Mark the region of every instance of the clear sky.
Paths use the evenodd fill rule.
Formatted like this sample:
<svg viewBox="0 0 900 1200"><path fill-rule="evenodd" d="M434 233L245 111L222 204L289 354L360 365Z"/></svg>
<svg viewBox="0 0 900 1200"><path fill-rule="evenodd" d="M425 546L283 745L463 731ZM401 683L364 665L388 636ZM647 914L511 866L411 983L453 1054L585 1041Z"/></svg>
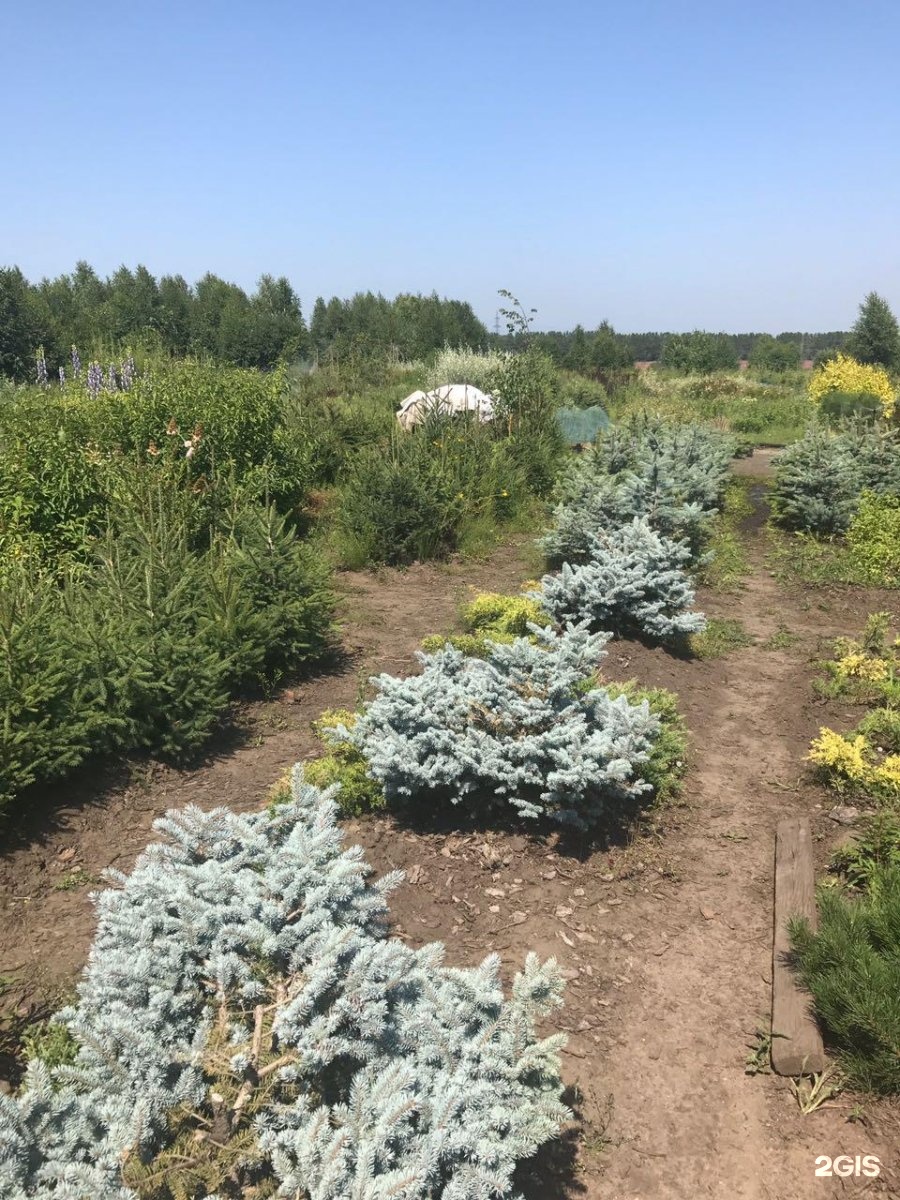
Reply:
<svg viewBox="0 0 900 1200"><path fill-rule="evenodd" d="M83 257L105 275L123 263L196 279L207 269L250 288L263 271L289 276L308 314L316 295L429 290L471 300L482 319L493 325L499 287L509 288L537 311L540 328L594 327L606 317L619 329L821 330L850 327L864 293L876 289L900 310L900 8L896 0L631 1L614 5L584 0L447 0L335 0L250 3L2 0L0 33L0 265L17 264L32 279L68 271Z"/></svg>

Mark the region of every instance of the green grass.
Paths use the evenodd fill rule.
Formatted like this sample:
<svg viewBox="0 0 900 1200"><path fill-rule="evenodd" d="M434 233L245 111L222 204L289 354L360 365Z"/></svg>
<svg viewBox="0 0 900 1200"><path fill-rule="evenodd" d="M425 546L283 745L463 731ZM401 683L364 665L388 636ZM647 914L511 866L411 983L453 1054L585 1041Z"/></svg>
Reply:
<svg viewBox="0 0 900 1200"><path fill-rule="evenodd" d="M610 406L610 415L615 422L628 412L644 410L680 421L709 421L740 436L752 445L785 445L799 438L816 410L806 391L808 379L804 372L790 372L777 382L761 379L752 373L722 372L709 375L684 375L658 368L641 374L632 384L617 393Z"/></svg>
<svg viewBox="0 0 900 1200"><path fill-rule="evenodd" d="M53 886L53 891L70 891L100 882L100 877L87 871L81 866L63 874Z"/></svg>
<svg viewBox="0 0 900 1200"><path fill-rule="evenodd" d="M865 585L868 581L853 560L844 542L839 539L818 538L806 533L789 533L770 525L768 529L767 563L780 583L798 583L819 587L837 584Z"/></svg>
<svg viewBox="0 0 900 1200"><path fill-rule="evenodd" d="M900 871L900 814L888 806L878 810L868 817L852 839L836 850L832 857L832 869L854 888L866 890L879 873L885 870Z"/></svg>
<svg viewBox="0 0 900 1200"><path fill-rule="evenodd" d="M49 1069L74 1063L77 1053L78 1045L67 1027L48 1019L40 1021L30 1026L22 1036L21 1044L27 1060L40 1058Z"/></svg>
<svg viewBox="0 0 900 1200"><path fill-rule="evenodd" d="M806 584L818 587L839 584L866 587L895 588L899 586L897 541L891 516L900 502L890 498L879 500L864 500L860 513L851 524L847 539L804 532L787 532L770 523L768 528L769 544L767 557L769 565L781 582Z"/></svg>
<svg viewBox="0 0 900 1200"><path fill-rule="evenodd" d="M691 650L695 657L705 660L710 660L723 657L736 650L743 649L754 644L755 639L746 631L738 620L730 618L710 618L704 632L691 635L689 641Z"/></svg>
<svg viewBox="0 0 900 1200"><path fill-rule="evenodd" d="M708 548L713 557L701 572L702 582L720 591L733 592L740 590L750 570L745 541L740 532L741 523L754 512L750 496L750 489L755 480L749 477L731 479L728 485L720 513L713 519L712 530Z"/></svg>
<svg viewBox="0 0 900 1200"><path fill-rule="evenodd" d="M778 651L783 650L788 650L794 646L801 640L799 636L789 630L784 626L780 625L777 631L762 643L762 648L766 650Z"/></svg>

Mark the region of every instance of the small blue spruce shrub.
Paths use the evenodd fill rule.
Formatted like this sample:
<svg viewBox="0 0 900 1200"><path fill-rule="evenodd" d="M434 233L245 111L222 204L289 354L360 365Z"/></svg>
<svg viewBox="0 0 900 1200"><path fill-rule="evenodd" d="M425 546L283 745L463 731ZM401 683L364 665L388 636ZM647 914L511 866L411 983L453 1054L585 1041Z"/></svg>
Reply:
<svg viewBox="0 0 900 1200"><path fill-rule="evenodd" d="M699 557L700 549L706 538L712 512L706 512L697 504L674 501L661 490L639 476L629 475L620 478L602 477L594 481L583 481L582 490L554 509L554 524L539 540L540 547L549 562L558 564L584 562L590 558L594 539L628 524L638 515L646 519L652 528L671 538L685 541L691 549L691 557Z"/></svg>
<svg viewBox="0 0 900 1200"><path fill-rule="evenodd" d="M591 627L623 634L636 633L664 640L702 631L707 623L704 614L691 610L696 595L683 568L692 558L688 546L663 537L654 531L646 518L635 518L632 522L605 534L590 536L588 561L574 565L565 562L558 574L543 576L541 593L534 593L553 620L560 624L568 622L588 622Z"/></svg>
<svg viewBox="0 0 900 1200"><path fill-rule="evenodd" d="M790 529L827 535L845 533L858 509L863 491L870 491L878 495L900 495L900 434L894 429L873 426L857 421L844 423L839 430L833 431L822 425L811 425L802 438L788 446L775 460L775 482L772 491L773 510L780 524Z"/></svg>
<svg viewBox="0 0 900 1200"><path fill-rule="evenodd" d="M733 441L722 434L699 425L669 425L639 417L610 430L562 476L557 491L560 501L555 511L553 528L539 541L542 549L552 563L583 561L590 556L591 537L619 527L637 517L645 517L658 533L687 542L696 560L709 533L710 519L718 510L729 476L729 465L735 450Z"/></svg>
<svg viewBox="0 0 900 1200"><path fill-rule="evenodd" d="M505 998L496 954L471 970L447 968L439 943L415 951L386 933L386 895L399 880L396 874L370 886L361 848L342 849L332 793L306 785L297 767L289 802L253 816L191 807L156 822L169 841L148 847L130 875L98 897L99 927L75 1004L57 1015L79 1046L74 1064L52 1068L34 1059L17 1098L0 1095L0 1194L6 1200L144 1200L185 1196L232 1200L249 1195L310 1198L403 1196L404 1200L512 1198L514 1166L554 1135L568 1113L560 1101L559 1036L536 1040L534 1023L561 1002L562 983L553 959L543 965L531 954Z"/></svg>
<svg viewBox="0 0 900 1200"><path fill-rule="evenodd" d="M450 644L432 654L418 653L422 674L403 679L383 674L374 680L379 694L369 702L351 729L338 728L334 736L351 741L368 761L370 775L382 785L388 802L439 798L484 809L511 807L519 816L532 819L543 816L579 827L589 827L651 790L640 774L661 728L646 701L633 705L624 694L612 699L607 689L595 685L594 675L609 634L590 634L585 623L559 631L530 624L531 637L519 637L508 644L486 641L484 657L468 656Z"/></svg>

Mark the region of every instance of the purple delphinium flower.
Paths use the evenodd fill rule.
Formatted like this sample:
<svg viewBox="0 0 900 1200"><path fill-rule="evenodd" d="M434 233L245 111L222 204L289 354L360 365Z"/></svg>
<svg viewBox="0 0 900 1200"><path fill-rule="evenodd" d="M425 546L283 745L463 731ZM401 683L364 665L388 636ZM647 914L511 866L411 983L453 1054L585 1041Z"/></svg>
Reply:
<svg viewBox="0 0 900 1200"><path fill-rule="evenodd" d="M43 347L41 347L36 358L36 363L37 383L41 386L47 386L48 380L47 365Z"/></svg>
<svg viewBox="0 0 900 1200"><path fill-rule="evenodd" d="M99 394L103 385L103 373L100 364L96 362L91 362L88 367L87 378L87 388L90 395L95 399Z"/></svg>
<svg viewBox="0 0 900 1200"><path fill-rule="evenodd" d="M66 382L66 378L65 369L62 365L59 368L59 381L61 386L64 386Z"/></svg>
<svg viewBox="0 0 900 1200"><path fill-rule="evenodd" d="M135 363L132 355L129 354L125 361L122 363L120 377L120 385L123 390L129 390L133 382L135 371Z"/></svg>
<svg viewBox="0 0 900 1200"><path fill-rule="evenodd" d="M107 390L113 392L118 390L116 374L115 369L113 364L109 364L106 384Z"/></svg>
<svg viewBox="0 0 900 1200"><path fill-rule="evenodd" d="M73 372L73 375L76 380L79 377L81 368L81 362L77 347L73 344L71 348L71 356Z"/></svg>

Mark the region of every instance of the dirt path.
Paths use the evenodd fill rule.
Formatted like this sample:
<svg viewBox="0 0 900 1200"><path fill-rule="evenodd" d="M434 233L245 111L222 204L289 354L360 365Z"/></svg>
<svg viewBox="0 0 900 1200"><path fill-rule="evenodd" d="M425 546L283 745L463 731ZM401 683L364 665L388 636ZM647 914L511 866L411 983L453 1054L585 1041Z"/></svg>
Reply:
<svg viewBox="0 0 900 1200"><path fill-rule="evenodd" d="M794 1200L851 1193L900 1196L897 1110L865 1104L862 1122L848 1123L849 1106L802 1117L785 1080L743 1073L756 1026L766 1027L770 1005L773 839L777 819L786 813L812 813L824 856L832 827L822 812L827 800L803 775L802 755L821 723L842 718L812 699L810 662L824 638L857 630L874 600L861 592L806 593L784 589L765 567L765 534L758 519L747 523L752 569L745 589L733 596L702 595L698 601L711 615L735 617L758 641L717 661L688 661L626 641L613 644L604 673L676 690L692 735L691 758L682 804L671 806L630 846L603 849L490 830L421 831L382 816L347 822L348 838L362 843L379 872L401 866L408 876L391 903L397 931L414 944L444 940L449 963L473 963L495 949L511 974L530 948L557 957L569 984L561 1021L570 1038L564 1061L568 1097L581 1121L523 1171L522 1188L529 1200L690 1200L699 1197ZM90 877L110 863L126 868L147 840L152 819L168 807L192 801L256 807L284 767L314 750L308 723L324 708L354 704L366 676L377 670L406 671L422 635L451 627L466 585L509 591L534 570L515 548L498 553L490 563L346 577L343 606L350 656L338 669L245 712L245 736L190 773L154 768L143 778L84 781L50 827L41 813L1 862L0 974L68 981L83 961L94 921L83 884L63 892L58 884L78 867ZM815 1157L819 1155L879 1154L886 1169L877 1181L815 1178ZM770 454L736 464L740 473L767 471Z"/></svg>
<svg viewBox="0 0 900 1200"><path fill-rule="evenodd" d="M769 1029L774 831L780 816L811 813L823 860L836 827L824 815L831 802L804 774L803 755L821 723L842 719L813 698L811 661L829 638L860 628L874 598L847 590L810 595L781 587L766 566L765 487L754 488L758 508L746 530L752 569L743 590L731 597L700 594L699 603L710 615L738 619L756 643L719 661L686 661L631 643L615 643L605 668L609 678L636 678L677 692L691 732L691 766L684 785L684 803L661 815L658 829L627 848L575 853L549 841L489 833L430 837L372 820L356 822L351 830L380 868L404 867L409 877L392 906L404 936L417 943L443 938L453 959L473 962L496 948L512 972L529 948L558 957L568 981L563 1023L570 1036L565 1077L582 1128L526 1172L522 1185L530 1200L580 1196L588 1200L687 1200L698 1197L794 1200L851 1193L900 1196L897 1109L863 1103L861 1122L846 1120L857 1098L841 1096L838 1107L802 1116L786 1079L744 1073L757 1028ZM815 1158L821 1155L878 1154L886 1169L877 1180L815 1177ZM768 473L770 452L738 464L739 474Z"/></svg>
<svg viewBox="0 0 900 1200"><path fill-rule="evenodd" d="M870 1152L849 1129L838 1143L823 1135L821 1118L798 1119L782 1084L741 1072L756 1018L765 1029L771 989L771 917L774 825L780 816L808 810L810 796L797 787L801 754L817 721L808 719L807 681L797 654L755 647L729 657L725 671L692 700L690 723L696 749L686 791L691 818L666 840L666 854L677 861L681 880L661 901L642 899L626 914L634 929L656 930L660 946L654 953L635 953L626 966L632 982L605 1057L604 1084L615 1096L615 1126L626 1139L602 1179L604 1197L745 1197L749 1199L828 1195L828 1183L813 1176L816 1153ZM808 644L821 625L786 604L784 594L765 569L758 539L753 550L753 574L729 611L763 645L784 626Z"/></svg>
<svg viewBox="0 0 900 1200"><path fill-rule="evenodd" d="M769 1075L749 1076L742 1070L757 1027L767 1030L770 1010L774 826L782 815L810 813L824 843L831 836L820 793L802 777L804 750L825 717L811 696L809 661L824 639L859 628L867 609L865 598L848 593L814 598L784 590L765 564L766 535L758 514L748 522L751 571L744 589L730 601L700 596L710 614L738 619L757 644L716 664L673 664L662 680L648 663L638 674L647 681L664 683L680 693L693 739L692 763L684 794L690 813L665 835L663 854L675 877L664 886L640 887L616 912L610 942L623 947L603 969L623 982L601 1051L598 1089L612 1096L611 1145L586 1172L586 1195L611 1200L705 1197L792 1200L866 1190L866 1194L900 1195L896 1113L883 1112L884 1126L846 1123L851 1104L803 1117L786 1082ZM880 1180L816 1178L815 1156L878 1153L889 1167ZM738 473L769 475L770 451L738 463ZM774 649L770 639L786 630L794 642L788 649ZM590 1095L592 1071L575 1070ZM764 506L764 487L755 488L757 506Z"/></svg>

